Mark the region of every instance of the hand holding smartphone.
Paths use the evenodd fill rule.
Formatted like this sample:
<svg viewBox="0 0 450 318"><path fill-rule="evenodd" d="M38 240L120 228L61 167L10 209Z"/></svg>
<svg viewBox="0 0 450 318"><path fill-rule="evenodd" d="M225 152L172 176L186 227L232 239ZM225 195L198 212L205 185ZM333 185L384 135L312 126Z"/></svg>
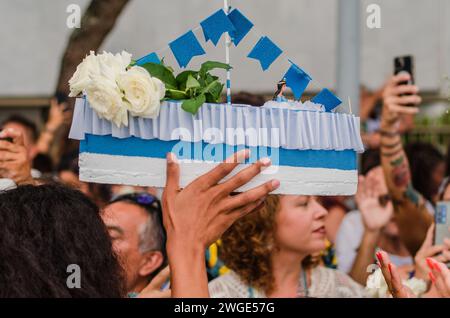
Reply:
<svg viewBox="0 0 450 318"><path fill-rule="evenodd" d="M444 245L444 238L450 239L450 201L442 201L437 203L436 207L435 218L435 226L434 241L434 245ZM450 262L446 264L450 269Z"/></svg>
<svg viewBox="0 0 450 318"><path fill-rule="evenodd" d="M414 68L414 57L410 55L406 56L395 57L394 61L394 75L397 75L405 73L409 74L411 77L409 81L400 83L399 85L414 85L415 83ZM409 106L415 106L413 105L406 105ZM407 95L411 95L409 94L404 94Z"/></svg>

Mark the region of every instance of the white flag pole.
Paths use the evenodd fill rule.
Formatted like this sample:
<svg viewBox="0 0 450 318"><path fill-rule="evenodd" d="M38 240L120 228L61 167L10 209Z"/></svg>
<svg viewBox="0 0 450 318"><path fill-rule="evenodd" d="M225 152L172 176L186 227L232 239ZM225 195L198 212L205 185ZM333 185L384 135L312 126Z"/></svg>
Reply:
<svg viewBox="0 0 450 318"><path fill-rule="evenodd" d="M226 88L227 100L227 104L231 105L231 71L227 69L226 80ZM230 64L230 53L231 39L227 31L225 34L225 59L227 64ZM229 13L231 9L231 2L229 6L228 1L229 0L224 0L224 10L226 14L230 14Z"/></svg>

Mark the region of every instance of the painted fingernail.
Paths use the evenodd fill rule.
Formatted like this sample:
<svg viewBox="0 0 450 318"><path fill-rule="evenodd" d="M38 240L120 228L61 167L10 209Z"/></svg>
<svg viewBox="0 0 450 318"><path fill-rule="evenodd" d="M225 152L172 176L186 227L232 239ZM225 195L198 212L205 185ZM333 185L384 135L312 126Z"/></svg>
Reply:
<svg viewBox="0 0 450 318"><path fill-rule="evenodd" d="M433 284L434 284L436 280L432 272L429 272L428 274L430 279Z"/></svg>
<svg viewBox="0 0 450 318"><path fill-rule="evenodd" d="M390 263L389 262L388 267L389 272L392 276L392 264Z"/></svg>
<svg viewBox="0 0 450 318"><path fill-rule="evenodd" d="M272 180L271 184L273 189L275 190L276 189L280 186L280 181L275 179L273 180Z"/></svg>
<svg viewBox="0 0 450 318"><path fill-rule="evenodd" d="M428 266L432 271L433 269L433 262L431 258L426 258L426 261Z"/></svg>
<svg viewBox="0 0 450 318"><path fill-rule="evenodd" d="M262 165L266 167L270 165L271 163L271 162L270 158L265 157L265 158L260 159L260 161L262 164Z"/></svg>
<svg viewBox="0 0 450 318"><path fill-rule="evenodd" d="M382 257L380 252L378 252L377 251L376 256L381 266L382 261Z"/></svg>
<svg viewBox="0 0 450 318"><path fill-rule="evenodd" d="M438 263L436 261L434 264L434 268L440 273L441 273L441 269Z"/></svg>

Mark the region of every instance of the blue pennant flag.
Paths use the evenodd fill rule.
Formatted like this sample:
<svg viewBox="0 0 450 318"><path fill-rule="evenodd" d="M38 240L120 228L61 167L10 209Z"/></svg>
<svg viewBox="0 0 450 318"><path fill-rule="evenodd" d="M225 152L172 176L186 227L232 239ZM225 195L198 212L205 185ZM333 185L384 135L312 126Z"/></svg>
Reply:
<svg viewBox="0 0 450 318"><path fill-rule="evenodd" d="M342 102L340 99L329 90L325 88L317 95L311 99L311 102L318 104L324 105L326 112L330 112L341 104Z"/></svg>
<svg viewBox="0 0 450 318"><path fill-rule="evenodd" d="M215 46L216 46L222 34L226 32L232 32L236 30L233 25L225 13L221 8L215 13L204 20L200 23L205 37L205 41L211 40Z"/></svg>
<svg viewBox="0 0 450 318"><path fill-rule="evenodd" d="M290 87L296 100L299 100L308 85L312 79L308 74L290 60L289 61L292 65L284 76L287 86Z"/></svg>
<svg viewBox="0 0 450 318"><path fill-rule="evenodd" d="M191 30L186 33L170 43L168 43L180 67L182 68L186 67L192 58L192 57L205 54L205 52L194 34Z"/></svg>
<svg viewBox="0 0 450 318"><path fill-rule="evenodd" d="M229 12L228 17L234 26L235 30L230 33L230 35L235 46L239 46L238 45L241 41L248 33L252 28L254 24L237 9L235 9L230 13Z"/></svg>
<svg viewBox="0 0 450 318"><path fill-rule="evenodd" d="M160 60L157 54L153 52L141 58L136 61L136 65L140 66L141 65L148 63L153 63L160 64Z"/></svg>
<svg viewBox="0 0 450 318"><path fill-rule="evenodd" d="M267 70L274 61L280 56L283 51L267 37L263 36L256 44L252 50L248 55L249 58L253 58L259 61L262 67L263 71Z"/></svg>

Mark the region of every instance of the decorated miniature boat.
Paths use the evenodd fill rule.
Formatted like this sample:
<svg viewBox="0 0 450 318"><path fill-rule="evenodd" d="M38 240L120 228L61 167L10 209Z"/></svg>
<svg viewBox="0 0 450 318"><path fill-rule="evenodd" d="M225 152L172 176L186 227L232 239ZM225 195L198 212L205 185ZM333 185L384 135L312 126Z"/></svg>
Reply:
<svg viewBox="0 0 450 318"><path fill-rule="evenodd" d="M176 76L168 74L168 67L161 65L157 55L153 53L129 65L123 54L108 57L122 62L126 68L107 80L103 77L103 67L96 68L103 82L92 88L93 77L89 76L90 85L82 86L87 82L80 79L84 66L79 68L71 83L75 96L82 90L85 96L76 99L70 138L80 140L80 181L162 187L165 185L166 153L174 152L181 164L181 187L185 186L237 151L248 147L251 152L250 158L236 169L235 173L259 159L266 157L271 159L272 165L238 191L244 191L275 178L280 180L280 186L274 193L312 195L354 195L357 185L357 154L364 151L360 135L360 125L359 118L351 114L333 112L341 101L326 88L311 100L303 103L277 98L261 107L231 104L228 97L228 103L218 103L223 86L217 82L218 78L204 71L219 65L215 62L207 62L205 67L196 72L187 70ZM232 32L235 45L249 32L244 26L246 19L236 8L230 14L220 10L201 23L206 40L218 41L217 33ZM199 43L191 31L169 44L181 67L185 66L193 56L198 55ZM298 100L312 78L291 61L291 66L283 78ZM159 94L157 110L140 107L141 98L132 98L136 90L127 90L134 83L140 87L140 83L151 83ZM268 67L279 55L267 37L262 37L248 56L260 60L263 69ZM212 18L222 20L222 29L212 32L204 22ZM117 98L110 102L109 96L119 94L125 106L115 105ZM103 97L105 83L112 84L107 88L110 95ZM107 57L106 53L97 62L101 64ZM147 70L150 75L140 74L141 69ZM163 82L163 94L157 89ZM194 45L186 45L185 41L194 41ZM280 85L278 95L282 95L283 90ZM181 47L189 47L189 51L183 51ZM119 87L112 90L115 81Z"/></svg>

